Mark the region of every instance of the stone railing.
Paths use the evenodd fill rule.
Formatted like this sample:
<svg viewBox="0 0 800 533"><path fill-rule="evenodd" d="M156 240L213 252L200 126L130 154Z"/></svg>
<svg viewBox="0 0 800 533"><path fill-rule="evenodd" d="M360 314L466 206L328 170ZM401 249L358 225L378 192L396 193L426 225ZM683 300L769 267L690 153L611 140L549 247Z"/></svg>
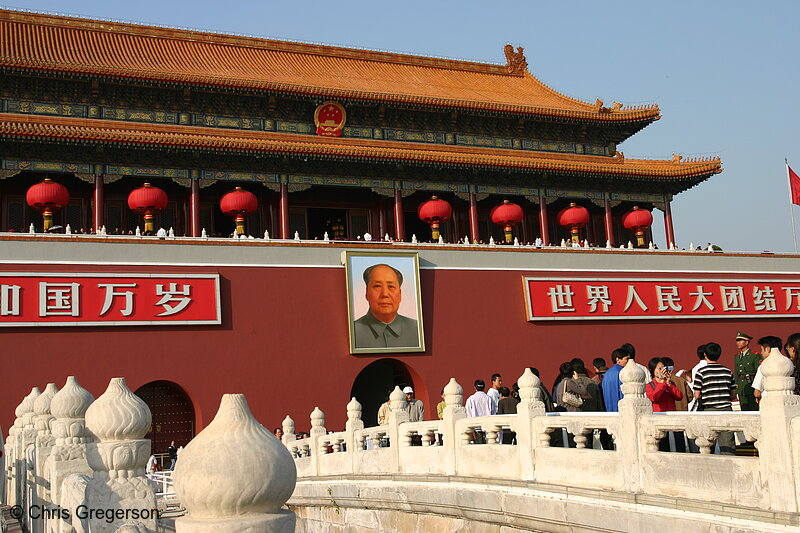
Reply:
<svg viewBox="0 0 800 533"><path fill-rule="evenodd" d="M96 400L70 376L60 392L54 383L49 383L42 394L36 386L15 410L17 418L6 441L6 458L4 474L4 504L11 506L9 513L26 533L157 533L171 526L160 519L168 502L157 503L157 492L166 493L174 475L174 494L189 514L176 521L177 530L183 533L207 533L211 531L242 533L255 531L288 533L295 529L295 514L282 508L294 489L296 477L295 463L280 442L253 418L243 395L224 394L217 416L180 454L175 470L154 481L145 475L145 467L151 452L151 442L143 438L151 426L151 413L147 405L128 388L123 378L113 378L104 394ZM316 440L325 434L318 429L311 433ZM320 411L316 423L322 425Z"/></svg>
<svg viewBox="0 0 800 533"><path fill-rule="evenodd" d="M781 356L768 358L762 365L766 389L760 412L653 413L650 401L645 396L645 371L632 364L621 372L623 396L617 413L546 413L540 396L539 379L527 369L518 381L521 401L516 415L467 418L463 403L463 389L453 378L445 389L445 406L443 420L409 423L403 394L397 387L389 398L392 409L386 426L363 429L360 404L354 398L349 405L346 431L328 434L324 427L324 414L315 408L310 437L295 441L293 421L288 417L284 424L284 443L293 453L300 482L325 476L404 475L435 475L548 484L576 488L691 500L704 504L711 498L715 505L738 506L778 513L797 514L800 497L800 397L793 395L792 362ZM714 442L723 431L738 432L748 441L757 443L758 456L714 455ZM659 452L658 443L669 432L683 432L700 453ZM550 445L554 433L566 430L575 447ZM594 438L600 429L608 433L614 444L605 450ZM498 443L499 432L514 431L516 445Z"/></svg>

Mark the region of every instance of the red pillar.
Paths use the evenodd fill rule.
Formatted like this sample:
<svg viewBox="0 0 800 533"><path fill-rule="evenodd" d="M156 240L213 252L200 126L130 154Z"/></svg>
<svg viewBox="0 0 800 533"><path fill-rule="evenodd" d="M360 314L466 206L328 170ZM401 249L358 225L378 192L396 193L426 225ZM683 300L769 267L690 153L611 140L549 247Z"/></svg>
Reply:
<svg viewBox="0 0 800 533"><path fill-rule="evenodd" d="M590 215L590 219L586 226L586 232L585 243L593 243L597 244L596 240L594 221L591 210L589 210Z"/></svg>
<svg viewBox="0 0 800 533"><path fill-rule="evenodd" d="M605 213L604 220L606 237L611 246L615 246L615 242L613 229L611 207L610 200L606 199L604 202Z"/></svg>
<svg viewBox="0 0 800 533"><path fill-rule="evenodd" d="M395 189L394 213L395 223L395 238L399 241L405 241L404 215L402 201L402 195L400 189Z"/></svg>
<svg viewBox="0 0 800 533"><path fill-rule="evenodd" d="M539 195L539 204L540 208L539 217L540 228L543 245L547 246L550 245L549 228L549 224L548 220L546 200L544 195Z"/></svg>
<svg viewBox="0 0 800 533"><path fill-rule="evenodd" d="M666 245L669 250L670 245L675 244L675 240L673 224L672 216L671 211L671 202L666 200L665 205L664 217L666 237L667 243Z"/></svg>
<svg viewBox="0 0 800 533"><path fill-rule="evenodd" d="M289 239L289 215L288 192L288 184L284 183L280 183L280 190L279 218L280 222L280 239Z"/></svg>
<svg viewBox="0 0 800 533"><path fill-rule="evenodd" d="M93 208L93 226L98 232L104 223L104 183L103 174L94 174L94 186L95 184L93 200L94 203ZM113 227L107 230L113 231Z"/></svg>
<svg viewBox="0 0 800 533"><path fill-rule="evenodd" d="M479 239L478 214L476 194L473 192L469 192L469 218L470 240L476 243Z"/></svg>
<svg viewBox="0 0 800 533"><path fill-rule="evenodd" d="M385 206L383 200L379 200L377 204L379 225L379 238L381 239L388 233L387 228L387 215Z"/></svg>
<svg viewBox="0 0 800 533"><path fill-rule="evenodd" d="M190 236L195 237L201 237L200 204L200 193L199 178L191 178L190 205Z"/></svg>

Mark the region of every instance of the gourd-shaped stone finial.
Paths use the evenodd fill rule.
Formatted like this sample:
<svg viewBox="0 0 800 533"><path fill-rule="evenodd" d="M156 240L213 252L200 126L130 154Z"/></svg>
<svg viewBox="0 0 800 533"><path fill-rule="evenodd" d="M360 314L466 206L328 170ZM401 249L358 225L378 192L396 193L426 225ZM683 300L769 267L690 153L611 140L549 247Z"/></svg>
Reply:
<svg viewBox="0 0 800 533"><path fill-rule="evenodd" d="M633 360L629 360L620 373L620 379L622 383L621 389L625 398L644 398L645 385L647 377L645 371L636 364Z"/></svg>
<svg viewBox="0 0 800 533"><path fill-rule="evenodd" d="M34 428L34 402L41 394L39 387L33 387L30 394L24 399L21 405L23 413L22 416L22 423L23 427L30 428Z"/></svg>
<svg viewBox="0 0 800 533"><path fill-rule="evenodd" d="M86 411L94 400L93 396L79 384L74 376L69 376L64 386L53 398L50 405L51 413L54 418L52 425L52 433L58 439L83 439L85 435L85 415ZM57 442L61 444L67 443L62 440ZM68 442L77 442L81 441L72 440Z"/></svg>
<svg viewBox="0 0 800 533"><path fill-rule="evenodd" d="M354 396L351 400L346 406L347 410L347 414L348 420L360 420L362 415L362 406Z"/></svg>
<svg viewBox="0 0 800 533"><path fill-rule="evenodd" d="M150 410L146 404L128 388L124 378L112 378L106 391L90 405L85 414L87 430L101 442L142 439L151 426L152 418Z"/></svg>
<svg viewBox="0 0 800 533"><path fill-rule="evenodd" d="M324 427L325 422L325 418L324 411L320 410L318 406L315 406L315 408L312 412L310 416L311 428L320 428Z"/></svg>
<svg viewBox="0 0 800 533"><path fill-rule="evenodd" d="M25 413L27 408L26 406L26 402L31 393L30 393L24 397L23 398L20 404L16 407L15 412L16 417L21 419L22 417Z"/></svg>
<svg viewBox="0 0 800 533"><path fill-rule="evenodd" d="M406 409L408 405L405 395L399 387L400 386L395 386L389 397L390 405L391 409L395 411Z"/></svg>
<svg viewBox="0 0 800 533"><path fill-rule="evenodd" d="M288 414L282 422L282 427L284 435L291 434L295 434L295 422Z"/></svg>
<svg viewBox="0 0 800 533"><path fill-rule="evenodd" d="M50 407L51 413L56 419L75 418L84 418L87 410L94 400L93 395L79 384L75 376L68 376L63 388L56 393L51 402Z"/></svg>
<svg viewBox="0 0 800 533"><path fill-rule="evenodd" d="M53 398L59 390L55 383L52 382L47 384L44 392L36 398L33 404L33 410L36 415L49 415L51 411L51 403Z"/></svg>
<svg viewBox="0 0 800 533"><path fill-rule="evenodd" d="M188 510L188 519L231 518L237 516L279 512L294 490L297 475L294 461L286 448L282 445L253 416L243 394L224 394L218 411L212 422L183 449L174 471L174 488L179 501ZM218 531L232 531L236 528L225 528ZM268 531L265 529L254 529L251 531Z"/></svg>
<svg viewBox="0 0 800 533"><path fill-rule="evenodd" d="M526 368L522 375L518 380L520 400L523 402L538 401L542 401L542 393L540 388L541 380L532 372L530 368Z"/></svg>
<svg viewBox="0 0 800 533"><path fill-rule="evenodd" d="M59 390L55 383L48 383L44 391L34 402L33 408L36 416L35 423L35 427L39 432L40 435L50 433L50 422L53 418L51 414L51 404L52 400Z"/></svg>
<svg viewBox="0 0 800 533"><path fill-rule="evenodd" d="M452 377L444 389L444 398L447 406L455 405L456 406L461 406L463 399L463 387L457 382L455 378Z"/></svg>
<svg viewBox="0 0 800 533"><path fill-rule="evenodd" d="M793 394L795 384L795 380L792 376L794 365L792 361L786 357L776 348L772 348L769 355L760 366L764 379L764 384L767 395L764 396L789 395Z"/></svg>
<svg viewBox="0 0 800 533"><path fill-rule="evenodd" d="M19 407L21 410L20 416L24 416L26 414L30 414L34 413L34 405L35 401L41 394L39 387L33 387L29 395L25 397Z"/></svg>

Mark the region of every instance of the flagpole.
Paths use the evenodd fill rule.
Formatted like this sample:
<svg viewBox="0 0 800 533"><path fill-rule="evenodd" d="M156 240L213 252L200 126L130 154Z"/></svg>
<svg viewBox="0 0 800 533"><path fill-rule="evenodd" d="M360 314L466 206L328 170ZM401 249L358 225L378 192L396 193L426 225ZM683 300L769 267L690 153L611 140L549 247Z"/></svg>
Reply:
<svg viewBox="0 0 800 533"><path fill-rule="evenodd" d="M797 240L795 222L794 223L792 204L793 206L792 198L791 177L789 171L788 158L785 158L786 171L787 175L787 184L789 188L789 207L790 217L792 228L794 247L795 254L798 252Z"/></svg>

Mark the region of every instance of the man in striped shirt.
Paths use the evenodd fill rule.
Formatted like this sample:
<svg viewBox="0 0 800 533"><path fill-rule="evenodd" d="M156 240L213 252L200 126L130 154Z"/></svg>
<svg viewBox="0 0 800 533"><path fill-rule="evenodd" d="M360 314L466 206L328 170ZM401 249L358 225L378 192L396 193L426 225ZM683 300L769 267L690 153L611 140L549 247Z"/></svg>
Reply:
<svg viewBox="0 0 800 533"><path fill-rule="evenodd" d="M695 398L699 404L701 410L710 411L732 411L732 401L736 399L736 386L732 371L717 362L722 354L720 345L712 342L705 345L705 359L708 364L696 371L693 386ZM723 431L719 433L718 441L721 454L735 455L735 440L732 432Z"/></svg>

